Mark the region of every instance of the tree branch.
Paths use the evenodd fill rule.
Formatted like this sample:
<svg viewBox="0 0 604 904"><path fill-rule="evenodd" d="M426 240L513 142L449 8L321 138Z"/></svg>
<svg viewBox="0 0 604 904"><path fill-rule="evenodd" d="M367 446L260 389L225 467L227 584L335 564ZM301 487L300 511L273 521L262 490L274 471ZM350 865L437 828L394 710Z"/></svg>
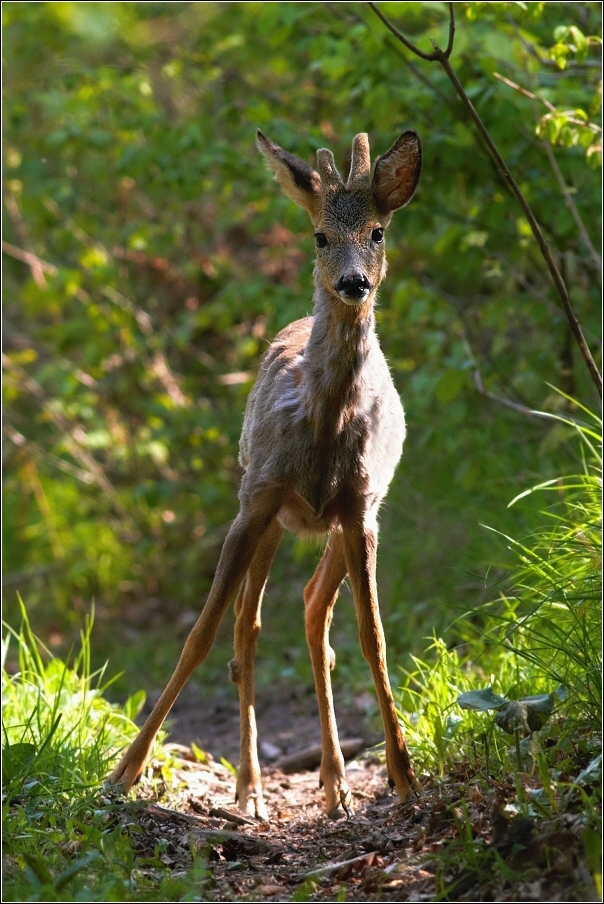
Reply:
<svg viewBox="0 0 604 904"><path fill-rule="evenodd" d="M444 54L447 58L451 53L453 48L455 31L455 21L454 16L453 3L448 3L450 15L449 24L449 35L447 47L445 51L440 50L434 44L434 51L431 55L423 52L415 45L406 38L381 12L374 3L370 0L369 5L394 36L416 55L427 61L433 61L441 59L439 54Z"/></svg>
<svg viewBox="0 0 604 904"><path fill-rule="evenodd" d="M465 91L449 61L452 50L455 30L453 3L449 3L450 20L448 45L444 51L433 41L434 50L432 54L425 54L403 36L377 8L372 1L369 5L395 37L416 55L427 61L437 61L441 64L465 108L481 134L502 176L517 200L526 217L546 263L571 329L601 399L602 395L602 379L583 334L581 327L573 309L565 283L556 265L551 252L533 212L522 192L509 170L490 134Z"/></svg>

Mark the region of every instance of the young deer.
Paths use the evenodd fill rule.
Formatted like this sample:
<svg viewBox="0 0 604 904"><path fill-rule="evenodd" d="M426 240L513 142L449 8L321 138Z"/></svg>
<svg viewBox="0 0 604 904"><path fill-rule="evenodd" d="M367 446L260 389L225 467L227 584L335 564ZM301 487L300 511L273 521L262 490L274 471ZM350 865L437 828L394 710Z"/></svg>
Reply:
<svg viewBox="0 0 604 904"><path fill-rule="evenodd" d="M240 462L244 470L239 496L241 508L226 537L209 597L184 646L178 665L143 728L109 779L127 791L142 773L154 738L185 682L207 655L224 612L237 589L234 658L229 664L230 678L239 686L241 721L241 752L236 795L242 812L261 819L268 818L261 787L254 708L254 656L260 628L260 604L272 560L284 530L328 535L321 562L304 592L306 633L316 685L322 737L321 781L325 791L328 815L335 820L353 811L337 734L330 676L336 657L327 640L339 587L348 573L354 598L362 650L371 670L385 729L387 770L400 799L418 786L397 717L388 678L384 640L376 591L377 513L400 458L405 431L404 413L375 333L374 308L377 290L386 273L384 233L394 211L410 202L419 181L422 145L414 131L405 132L371 170L368 136L360 133L353 140L350 174L344 185L329 149L317 151L317 171L257 132L257 146L288 197L309 211L316 233L314 314L285 327L267 350L247 405L240 445Z"/></svg>

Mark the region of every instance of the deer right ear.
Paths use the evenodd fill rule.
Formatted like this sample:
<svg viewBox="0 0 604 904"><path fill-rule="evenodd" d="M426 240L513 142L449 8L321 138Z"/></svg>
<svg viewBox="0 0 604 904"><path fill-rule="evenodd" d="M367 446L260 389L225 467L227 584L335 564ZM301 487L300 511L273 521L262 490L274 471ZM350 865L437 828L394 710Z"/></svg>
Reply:
<svg viewBox="0 0 604 904"><path fill-rule="evenodd" d="M407 131L401 135L392 147L376 161L372 183L372 190L378 209L385 214L404 206L411 200L419 182L421 170L422 152L420 139L414 131Z"/></svg>
<svg viewBox="0 0 604 904"><path fill-rule="evenodd" d="M257 129L256 144L270 169L288 197L296 203L306 209L315 223L319 221L321 205L321 180L319 174L303 161L294 155L286 151L266 138L261 131Z"/></svg>

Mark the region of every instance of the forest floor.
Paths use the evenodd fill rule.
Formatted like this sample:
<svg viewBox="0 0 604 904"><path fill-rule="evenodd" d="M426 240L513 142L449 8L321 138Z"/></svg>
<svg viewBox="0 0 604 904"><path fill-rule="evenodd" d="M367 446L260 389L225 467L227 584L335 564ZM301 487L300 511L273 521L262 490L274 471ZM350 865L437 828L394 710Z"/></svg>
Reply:
<svg viewBox="0 0 604 904"><path fill-rule="evenodd" d="M160 850L162 862L177 875L191 869L194 850L205 867L199 874L199 900L222 901L594 901L600 900L593 883L581 839L581 815L570 806L544 819L513 813L520 783L528 793L533 782L530 776L517 776L506 785L486 778L473 767L465 767L442 779L422 777L423 793L401 804L388 788L384 764L369 749L377 737L365 718L367 703L363 694L339 713L340 737L362 739L362 749L346 767L356 811L351 818L334 822L325 817L317 767L291 773L282 757L318 744L319 732L313 690L285 687L259 693L257 707L264 792L269 814L268 824L242 818L235 805L235 777L228 764L238 760L238 704L233 697L198 698L186 690L174 709L168 749L170 768L156 780L138 785L137 798L118 807L119 818L139 855L143 871L146 858ZM187 745L192 741L203 747L207 759L200 763Z"/></svg>

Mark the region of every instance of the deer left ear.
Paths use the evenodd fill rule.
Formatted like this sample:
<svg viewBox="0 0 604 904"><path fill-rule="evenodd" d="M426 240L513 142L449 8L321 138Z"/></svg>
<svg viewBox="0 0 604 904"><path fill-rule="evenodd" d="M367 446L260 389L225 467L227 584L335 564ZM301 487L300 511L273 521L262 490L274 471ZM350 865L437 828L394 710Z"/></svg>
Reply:
<svg viewBox="0 0 604 904"><path fill-rule="evenodd" d="M257 129L256 144L270 169L288 197L308 211L313 221L316 222L320 214L321 202L321 180L319 174L299 158L283 149L266 138L261 131Z"/></svg>
<svg viewBox="0 0 604 904"><path fill-rule="evenodd" d="M376 204L379 211L386 214L406 205L411 199L418 185L421 171L422 152L420 139L414 131L407 131L401 135L392 147L376 161L372 183L372 189Z"/></svg>

